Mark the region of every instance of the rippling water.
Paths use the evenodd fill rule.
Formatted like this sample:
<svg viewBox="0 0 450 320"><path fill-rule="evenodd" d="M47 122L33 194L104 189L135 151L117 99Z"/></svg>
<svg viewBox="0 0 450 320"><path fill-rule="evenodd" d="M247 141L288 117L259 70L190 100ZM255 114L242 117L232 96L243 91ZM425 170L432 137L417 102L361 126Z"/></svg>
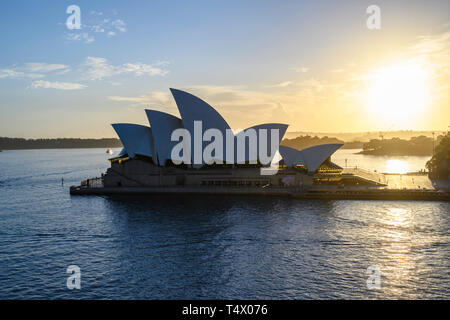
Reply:
<svg viewBox="0 0 450 320"><path fill-rule="evenodd" d="M235 299L374 298L450 298L450 246L449 241L450 203L417 201L309 201L279 198L191 196L103 197L69 196L68 187L87 177L98 176L109 166L103 149L5 151L0 154L0 299L32 298L64 298L191 299L200 298ZM66 267L77 264L81 269L81 290L67 290L66 285ZM368 276L365 271L373 264L381 270L381 289L369 290L366 284ZM61 177L66 180L61 187Z"/></svg>

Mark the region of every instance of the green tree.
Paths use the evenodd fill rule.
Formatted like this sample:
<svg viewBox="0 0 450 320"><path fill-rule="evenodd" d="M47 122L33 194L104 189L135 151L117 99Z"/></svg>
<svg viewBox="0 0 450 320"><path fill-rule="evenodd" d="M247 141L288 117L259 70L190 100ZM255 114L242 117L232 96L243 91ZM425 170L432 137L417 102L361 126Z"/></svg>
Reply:
<svg viewBox="0 0 450 320"><path fill-rule="evenodd" d="M450 175L450 132L447 132L440 140L439 144L435 147L435 152L432 158L427 162L426 166L429 171L430 177L441 179L449 179Z"/></svg>

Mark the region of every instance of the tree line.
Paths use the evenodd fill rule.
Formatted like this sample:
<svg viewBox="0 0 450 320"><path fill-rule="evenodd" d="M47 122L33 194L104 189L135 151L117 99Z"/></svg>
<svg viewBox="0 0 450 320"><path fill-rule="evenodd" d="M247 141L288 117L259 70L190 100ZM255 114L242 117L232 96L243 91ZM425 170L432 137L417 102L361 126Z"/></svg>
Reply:
<svg viewBox="0 0 450 320"><path fill-rule="evenodd" d="M424 156L433 154L433 144L438 144L443 137L444 136L439 136L433 143L433 138L427 137L422 135L417 137L413 137L408 140L398 138L384 139L373 139L368 142L363 144L363 151L359 152L362 154L371 155L387 155L396 156L409 155Z"/></svg>
<svg viewBox="0 0 450 320"><path fill-rule="evenodd" d="M32 139L16 138L0 137L0 150L8 150L31 149L48 149L71 148L105 148L122 147L122 144L119 139L115 138L88 139L74 138L41 139Z"/></svg>
<svg viewBox="0 0 450 320"><path fill-rule="evenodd" d="M337 143L338 144L343 143L345 142L341 140L336 138L324 136L325 137L312 136L306 135L302 135L292 139L284 139L281 143L281 145L293 148L300 150L306 148L316 145Z"/></svg>
<svg viewBox="0 0 450 320"><path fill-rule="evenodd" d="M429 171L430 177L434 178L450 180L450 132L447 132L447 134L441 138L439 144L435 147L435 151L433 157L427 162L426 166Z"/></svg>

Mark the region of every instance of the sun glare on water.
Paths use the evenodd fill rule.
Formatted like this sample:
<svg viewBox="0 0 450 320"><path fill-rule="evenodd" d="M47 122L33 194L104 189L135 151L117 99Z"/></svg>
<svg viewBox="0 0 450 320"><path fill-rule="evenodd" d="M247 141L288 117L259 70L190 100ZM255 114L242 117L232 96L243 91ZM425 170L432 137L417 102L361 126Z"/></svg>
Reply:
<svg viewBox="0 0 450 320"><path fill-rule="evenodd" d="M407 161L401 160L387 160L384 172L387 173L394 173L405 174L407 173L409 169L409 165Z"/></svg>
<svg viewBox="0 0 450 320"><path fill-rule="evenodd" d="M374 72L369 77L369 83L368 90L366 94L367 103L371 110L377 117L379 121L388 121L392 124L403 124L410 125L411 121L418 120L419 116L427 107L430 103L431 98L430 93L430 81L428 71L419 64L409 63L403 63L380 68Z"/></svg>

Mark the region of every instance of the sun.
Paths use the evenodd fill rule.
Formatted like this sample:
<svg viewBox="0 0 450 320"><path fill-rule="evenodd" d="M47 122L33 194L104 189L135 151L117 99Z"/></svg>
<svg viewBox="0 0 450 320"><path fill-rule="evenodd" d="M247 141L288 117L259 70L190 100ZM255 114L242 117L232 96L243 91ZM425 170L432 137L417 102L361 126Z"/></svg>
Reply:
<svg viewBox="0 0 450 320"><path fill-rule="evenodd" d="M431 100L430 93L430 84L429 73L422 65L406 62L380 68L369 75L369 80L368 89L366 94L367 104L373 114L377 116L377 121L387 121L391 124L411 124L411 121L418 120L421 113L425 111Z"/></svg>

